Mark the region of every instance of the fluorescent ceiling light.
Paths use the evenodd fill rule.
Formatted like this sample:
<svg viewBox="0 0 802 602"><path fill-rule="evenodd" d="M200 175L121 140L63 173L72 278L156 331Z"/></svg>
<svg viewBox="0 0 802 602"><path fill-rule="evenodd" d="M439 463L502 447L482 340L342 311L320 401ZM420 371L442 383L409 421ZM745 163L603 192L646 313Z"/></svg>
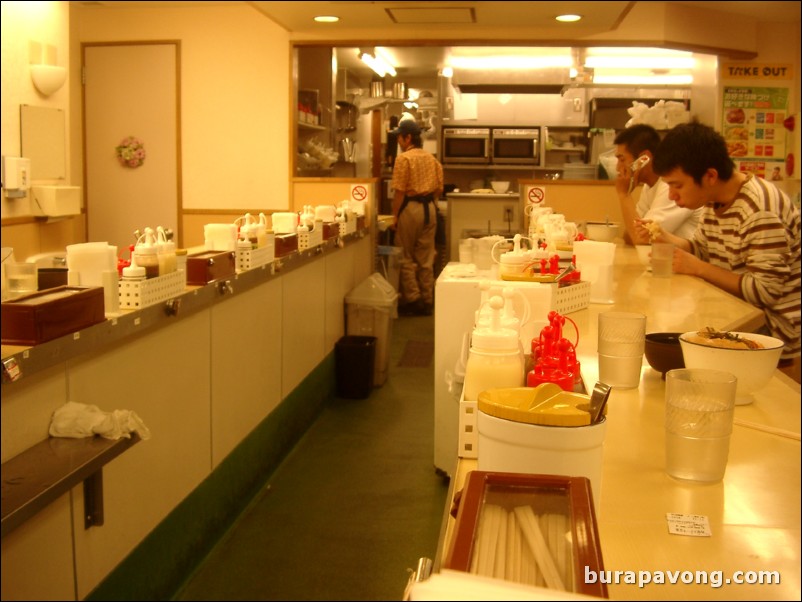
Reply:
<svg viewBox="0 0 802 602"><path fill-rule="evenodd" d="M689 85L693 83L693 76L689 74L679 75L633 75L611 74L599 74L598 72L593 75L593 83L598 84L644 85Z"/></svg>
<svg viewBox="0 0 802 602"><path fill-rule="evenodd" d="M314 17L314 21L322 23L334 23L339 21L339 17L335 16L327 15L318 16Z"/></svg>
<svg viewBox="0 0 802 602"><path fill-rule="evenodd" d="M394 77L396 76L396 71L394 67L379 48L378 48L367 51L360 50L360 59L374 71L378 76L383 77L388 74Z"/></svg>
<svg viewBox="0 0 802 602"><path fill-rule="evenodd" d="M588 56L585 61L584 66L588 68L608 68L631 69L692 69L695 65L695 60L691 57L641 56Z"/></svg>
<svg viewBox="0 0 802 602"><path fill-rule="evenodd" d="M533 56L529 55L503 55L489 56L453 57L449 60L451 68L472 69L519 69L517 70L561 67L570 68L572 64L572 59L570 55Z"/></svg>
<svg viewBox="0 0 802 602"><path fill-rule="evenodd" d="M560 15L554 18L560 22L575 22L581 20L582 16L573 14L567 14L563 15Z"/></svg>

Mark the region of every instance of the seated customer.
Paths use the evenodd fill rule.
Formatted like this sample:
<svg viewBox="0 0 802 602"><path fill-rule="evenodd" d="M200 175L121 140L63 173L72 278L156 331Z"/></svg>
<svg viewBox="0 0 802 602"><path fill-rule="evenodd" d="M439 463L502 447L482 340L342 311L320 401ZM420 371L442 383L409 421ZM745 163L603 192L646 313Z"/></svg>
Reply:
<svg viewBox="0 0 802 602"><path fill-rule="evenodd" d="M696 276L762 309L771 335L784 341L783 360L800 357L800 213L788 196L771 183L754 175L736 171L723 137L709 126L695 122L681 125L669 131L655 153L654 169L669 186L669 197L681 207L690 209L705 208L700 226L689 240L662 231L658 240L675 244L673 272Z"/></svg>
<svg viewBox="0 0 802 602"><path fill-rule="evenodd" d="M648 232L637 226L642 222L654 222L660 225L662 230L684 238L691 238L698 224L702 209L692 210L677 206L668 196L668 187L653 170L654 153L660 142L660 137L655 129L647 125L634 125L619 133L614 140L618 177L616 181L616 187L628 241L634 244L650 244ZM639 185L643 185L637 205L632 196L633 189ZM639 158L644 163L633 171L631 167Z"/></svg>

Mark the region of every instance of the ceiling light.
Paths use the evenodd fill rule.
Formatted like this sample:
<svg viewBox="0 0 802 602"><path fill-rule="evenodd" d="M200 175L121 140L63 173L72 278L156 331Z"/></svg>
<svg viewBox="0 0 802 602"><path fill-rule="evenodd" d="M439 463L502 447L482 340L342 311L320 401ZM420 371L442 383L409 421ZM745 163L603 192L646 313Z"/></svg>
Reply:
<svg viewBox="0 0 802 602"><path fill-rule="evenodd" d="M567 14L563 15L560 15L554 18L560 22L576 22L581 20L582 16L573 14Z"/></svg>
<svg viewBox="0 0 802 602"><path fill-rule="evenodd" d="M388 74L394 77L396 76L396 71L393 65L389 62L385 56L382 56L381 51L377 49L361 50L360 48L359 53L360 59L374 71L378 76L383 77Z"/></svg>
<svg viewBox="0 0 802 602"><path fill-rule="evenodd" d="M601 74L597 71L594 75L592 83L597 84L639 85L689 85L693 83L693 76L689 74L681 75L656 75L652 74L644 75Z"/></svg>
<svg viewBox="0 0 802 602"><path fill-rule="evenodd" d="M692 69L695 65L695 60L689 56L672 57L662 56L588 56L585 61L584 66L588 68L608 68L631 69Z"/></svg>
<svg viewBox="0 0 802 602"><path fill-rule="evenodd" d="M339 21L339 17L335 16L331 16L323 15L322 16L318 16L314 17L314 21L322 23L334 23Z"/></svg>

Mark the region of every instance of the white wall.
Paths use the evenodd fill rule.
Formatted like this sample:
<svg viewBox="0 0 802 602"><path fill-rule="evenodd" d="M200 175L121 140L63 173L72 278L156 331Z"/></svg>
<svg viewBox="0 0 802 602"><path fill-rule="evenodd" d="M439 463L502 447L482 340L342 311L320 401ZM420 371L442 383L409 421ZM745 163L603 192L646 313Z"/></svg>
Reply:
<svg viewBox="0 0 802 602"><path fill-rule="evenodd" d="M19 157L21 152L20 139L20 105L24 104L63 110L69 116L70 106L69 81L59 90L48 97L43 96L34 86L30 76L29 63L41 63L41 56L32 56L31 47L38 48L50 46L55 49L55 59L51 64L69 67L69 2L33 2L5 1L0 4L2 23L2 126L0 138L3 156ZM4 218L31 214L28 199L7 200L3 194L0 204L0 214ZM65 140L70 139L70 128L67 122ZM67 168L69 173L71 153L67 153Z"/></svg>
<svg viewBox="0 0 802 602"><path fill-rule="evenodd" d="M268 209L287 209L289 201L289 149L290 51L288 33L248 5L182 8L114 8L76 5L71 9L73 54L79 58L81 42L164 40L179 40L181 44L181 92L183 209L234 209L244 207L262 207ZM74 85L78 85L78 69L72 71Z"/></svg>

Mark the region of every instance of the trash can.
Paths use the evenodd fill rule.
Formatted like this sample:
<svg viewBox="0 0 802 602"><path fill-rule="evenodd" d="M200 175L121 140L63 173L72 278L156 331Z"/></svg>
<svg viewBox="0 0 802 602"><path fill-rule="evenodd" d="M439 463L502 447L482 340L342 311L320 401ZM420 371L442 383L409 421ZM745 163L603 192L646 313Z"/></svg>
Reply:
<svg viewBox="0 0 802 602"><path fill-rule="evenodd" d="M340 338L335 345L335 360L337 395L342 398L353 399L364 399L368 397L373 387L376 341L376 337L370 336L351 336L347 335Z"/></svg>
<svg viewBox="0 0 802 602"><path fill-rule="evenodd" d="M346 335L363 336L376 336L376 346L374 368L374 386L381 386L386 381L389 365L389 349L391 340L393 320L397 317L397 304L398 294L392 286L380 273L376 272L359 284L345 296L346 310Z"/></svg>

